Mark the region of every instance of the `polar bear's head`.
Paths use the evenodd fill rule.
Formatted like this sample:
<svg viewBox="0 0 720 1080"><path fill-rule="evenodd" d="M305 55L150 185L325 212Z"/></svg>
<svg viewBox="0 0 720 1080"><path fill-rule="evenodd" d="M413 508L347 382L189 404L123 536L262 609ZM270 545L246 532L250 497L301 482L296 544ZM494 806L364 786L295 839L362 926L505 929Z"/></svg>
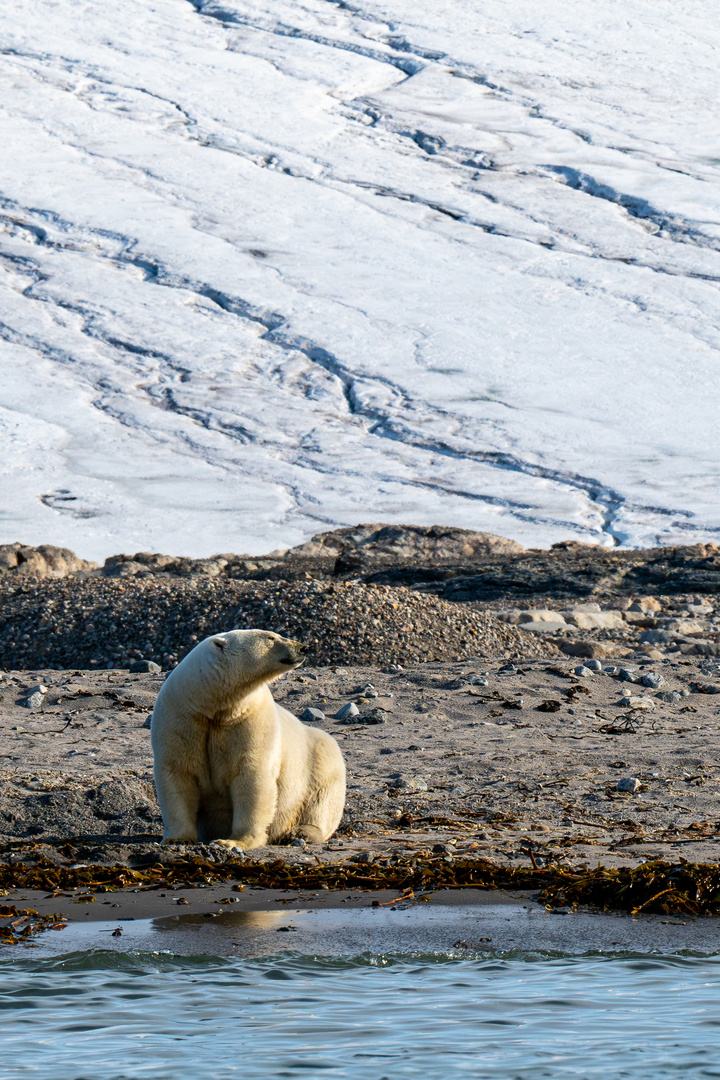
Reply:
<svg viewBox="0 0 720 1080"><path fill-rule="evenodd" d="M265 630L252 629L248 630L233 630L210 636L197 645L176 670L189 664L204 681L209 677L219 691L233 695L249 691L260 684L273 681L285 672L297 667L304 661L304 646L299 642Z"/></svg>

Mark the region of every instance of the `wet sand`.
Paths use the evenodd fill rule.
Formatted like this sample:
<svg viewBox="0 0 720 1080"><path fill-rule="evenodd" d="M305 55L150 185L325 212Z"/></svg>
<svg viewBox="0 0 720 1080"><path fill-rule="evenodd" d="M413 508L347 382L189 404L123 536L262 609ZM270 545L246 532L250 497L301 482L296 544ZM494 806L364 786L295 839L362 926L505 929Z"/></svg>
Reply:
<svg viewBox="0 0 720 1080"><path fill-rule="evenodd" d="M489 893L473 890L435 892L424 901L403 900L387 892L314 895L259 890L239 895L212 887L205 890L184 890L164 896L147 894L115 896L104 905L73 905L70 924L60 933L49 933L33 940L33 955L51 955L89 949L151 952L168 951L175 954L256 957L288 952L319 957L442 953L466 958L501 953L585 954L589 952L647 954L688 952L711 955L720 951L720 934L715 920L646 915L630 917L612 913L550 912L533 902L528 893L501 891ZM49 902L26 892L27 900L41 908ZM178 896L188 900L187 905L176 906ZM238 903L222 903L230 897Z"/></svg>

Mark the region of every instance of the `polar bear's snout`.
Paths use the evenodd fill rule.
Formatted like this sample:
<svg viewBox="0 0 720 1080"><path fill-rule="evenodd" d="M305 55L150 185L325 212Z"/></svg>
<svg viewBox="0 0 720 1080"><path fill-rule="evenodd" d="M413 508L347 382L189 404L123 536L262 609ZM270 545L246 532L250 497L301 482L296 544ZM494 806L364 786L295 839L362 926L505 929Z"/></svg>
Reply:
<svg viewBox="0 0 720 1080"><path fill-rule="evenodd" d="M278 660L281 663L291 665L297 665L303 662L305 658L305 647L303 643L295 640L287 639L280 639L277 643L281 650Z"/></svg>

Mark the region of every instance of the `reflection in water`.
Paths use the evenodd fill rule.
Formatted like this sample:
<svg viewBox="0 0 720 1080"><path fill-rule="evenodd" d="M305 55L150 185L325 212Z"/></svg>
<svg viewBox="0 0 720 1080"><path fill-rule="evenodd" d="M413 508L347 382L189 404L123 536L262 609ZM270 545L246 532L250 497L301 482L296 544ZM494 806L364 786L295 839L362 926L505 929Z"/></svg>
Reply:
<svg viewBox="0 0 720 1080"><path fill-rule="evenodd" d="M271 930L282 924L288 924L291 914L288 910L274 911L221 910L207 914L199 913L191 913L162 917L152 921L152 930L177 932L179 928L186 929L207 929L210 922L214 928L253 930Z"/></svg>

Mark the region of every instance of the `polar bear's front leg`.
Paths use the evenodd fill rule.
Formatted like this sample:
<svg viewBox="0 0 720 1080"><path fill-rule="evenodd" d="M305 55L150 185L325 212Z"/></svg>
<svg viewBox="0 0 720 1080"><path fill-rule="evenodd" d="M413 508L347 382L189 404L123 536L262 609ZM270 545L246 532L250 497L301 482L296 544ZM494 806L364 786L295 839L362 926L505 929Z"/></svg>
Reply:
<svg viewBox="0 0 720 1080"><path fill-rule="evenodd" d="M197 819L199 804L199 788L196 781L184 774L178 774L170 770L157 770L154 778L164 826L163 844L178 843L196 843L198 838Z"/></svg>
<svg viewBox="0 0 720 1080"><path fill-rule="evenodd" d="M277 786L274 778L266 774L244 774L233 781L230 788L233 815L231 836L218 842L231 849L247 850L262 846L267 842L267 835L275 816L277 801Z"/></svg>

